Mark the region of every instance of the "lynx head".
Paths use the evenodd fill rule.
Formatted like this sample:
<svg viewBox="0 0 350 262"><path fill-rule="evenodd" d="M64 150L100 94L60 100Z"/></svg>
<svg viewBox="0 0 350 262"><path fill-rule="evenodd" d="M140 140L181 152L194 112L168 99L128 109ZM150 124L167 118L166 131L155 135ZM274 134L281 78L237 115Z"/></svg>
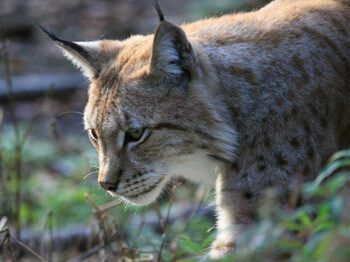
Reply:
<svg viewBox="0 0 350 262"><path fill-rule="evenodd" d="M119 196L136 205L145 205L155 201L171 178L175 176L184 176L199 181L215 179L215 174L223 163L232 159L235 138L232 130L227 127L213 105L213 97L208 94L207 86L213 82L214 76L207 72L207 63L200 53L190 42L181 28L167 21L160 16L161 20L154 34L146 36L133 36L123 41L105 40L90 42L71 42L60 39L46 28L42 28L63 51L65 55L79 67L90 82L88 102L85 109L84 121L89 137L99 156L99 185L114 195Z"/></svg>

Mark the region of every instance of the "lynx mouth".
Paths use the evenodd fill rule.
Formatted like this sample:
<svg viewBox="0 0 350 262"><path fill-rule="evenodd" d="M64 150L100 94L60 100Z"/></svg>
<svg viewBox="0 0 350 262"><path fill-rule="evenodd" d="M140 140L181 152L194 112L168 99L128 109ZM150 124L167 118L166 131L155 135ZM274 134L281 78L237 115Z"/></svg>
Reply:
<svg viewBox="0 0 350 262"><path fill-rule="evenodd" d="M157 184L153 185L149 187L143 191L139 193L133 195L129 195L125 196L126 198L131 199L137 198L142 195L146 194L150 192L157 187ZM161 180L157 183L161 182L162 178Z"/></svg>
<svg viewBox="0 0 350 262"><path fill-rule="evenodd" d="M136 193L130 192L129 194L117 193L119 192L113 193L111 192L112 195L121 197L123 200L136 206L142 206L150 204L156 200L162 192L164 185L166 185L167 181L166 177L160 177L159 179L154 182L150 185L146 186L145 187L142 191Z"/></svg>

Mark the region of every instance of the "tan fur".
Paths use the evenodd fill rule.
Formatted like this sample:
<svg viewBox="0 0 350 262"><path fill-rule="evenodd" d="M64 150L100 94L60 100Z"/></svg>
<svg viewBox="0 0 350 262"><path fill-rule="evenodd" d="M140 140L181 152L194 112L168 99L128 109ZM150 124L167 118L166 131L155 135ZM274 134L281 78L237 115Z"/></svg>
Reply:
<svg viewBox="0 0 350 262"><path fill-rule="evenodd" d="M86 61L97 66L87 74L91 82L84 119L86 129L93 129L98 137L97 141L92 140L99 156L100 168L98 180L103 187L137 205L143 205L155 201L170 178L179 175L196 180L216 181L218 228L218 236L210 253L212 258L220 258L232 252L235 239L241 230L253 223L257 202L266 187L274 186L282 199L286 200L290 192L294 190L296 180L306 181L314 178L329 156L337 150L350 147L350 1L314 0L276 0L258 11L224 16L200 21L179 27L166 21L160 23L154 35L142 36L133 36L123 41L100 41L98 51L102 56L86 57ZM145 128L142 136L135 141L124 142L130 136L131 128ZM73 58L80 56L61 45ZM192 171L201 170L201 175L191 176Z"/></svg>

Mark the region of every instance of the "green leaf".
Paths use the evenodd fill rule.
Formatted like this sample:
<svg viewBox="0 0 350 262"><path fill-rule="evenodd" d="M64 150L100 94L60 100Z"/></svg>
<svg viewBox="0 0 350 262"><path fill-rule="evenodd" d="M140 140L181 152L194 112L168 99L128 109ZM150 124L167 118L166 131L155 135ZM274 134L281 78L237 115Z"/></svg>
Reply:
<svg viewBox="0 0 350 262"><path fill-rule="evenodd" d="M314 235L313 236L308 242L304 248L304 252L303 252L305 256L309 258L313 257L313 253L314 251L318 246L322 240L323 239L327 236L328 232L324 231L325 232L320 232Z"/></svg>
<svg viewBox="0 0 350 262"><path fill-rule="evenodd" d="M312 223L310 218L307 213L303 213L302 215L301 213L300 219L303 224L306 228L310 228L312 225Z"/></svg>
<svg viewBox="0 0 350 262"><path fill-rule="evenodd" d="M308 204L310 205L306 205L302 206L296 210L293 212L295 213L291 214L290 220L295 220L299 218L299 217L305 213L310 214L317 211L318 210L318 206L316 205Z"/></svg>
<svg viewBox="0 0 350 262"><path fill-rule="evenodd" d="M198 259L189 258L185 258L185 259L178 260L176 261L183 262L198 262Z"/></svg>
<svg viewBox="0 0 350 262"><path fill-rule="evenodd" d="M216 236L214 235L216 234L211 234L203 240L201 244L201 245L203 249L208 248L213 241L214 241Z"/></svg>
<svg viewBox="0 0 350 262"><path fill-rule="evenodd" d="M298 223L292 222L291 222L286 225L286 229L292 231L301 231L303 230L303 226Z"/></svg>
<svg viewBox="0 0 350 262"><path fill-rule="evenodd" d="M314 182L308 182L310 183L305 183L302 187L302 192L304 196L304 197L309 198L313 196L320 196L325 194L325 191L323 187L319 185Z"/></svg>
<svg viewBox="0 0 350 262"><path fill-rule="evenodd" d="M318 216L316 221L319 222L328 220L329 216L330 210L329 204L326 202L327 203L322 203L318 211Z"/></svg>
<svg viewBox="0 0 350 262"><path fill-rule="evenodd" d="M279 240L277 244L281 247L291 249L299 249L303 247L303 243L301 241L297 240L292 240L282 239L280 240Z"/></svg>
<svg viewBox="0 0 350 262"><path fill-rule="evenodd" d="M350 150L341 150L343 151L339 151L334 154L333 155L330 159L329 162L332 162L339 159L344 158L350 158Z"/></svg>
<svg viewBox="0 0 350 262"><path fill-rule="evenodd" d="M326 186L329 190L331 195L335 194L339 189L349 181L350 181L350 172L340 172L329 181Z"/></svg>
<svg viewBox="0 0 350 262"><path fill-rule="evenodd" d="M188 252L192 254L196 254L197 255L201 253L203 249L201 245L197 243L192 241L188 236L181 236L180 239L181 248L185 249Z"/></svg>
<svg viewBox="0 0 350 262"><path fill-rule="evenodd" d="M320 185L323 180L330 175L336 170L342 167L350 166L350 159L346 159L344 160L338 160L334 162L332 162L328 165L327 165L323 171L319 174L314 183L317 185Z"/></svg>
<svg viewBox="0 0 350 262"><path fill-rule="evenodd" d="M342 210L342 206L343 202L340 196L334 196L328 201L330 209L330 215L332 218L333 219L337 219Z"/></svg>
<svg viewBox="0 0 350 262"><path fill-rule="evenodd" d="M320 231L329 229L333 228L336 224L334 222L330 221L327 221L323 222L319 224L314 228L313 233L314 234Z"/></svg>

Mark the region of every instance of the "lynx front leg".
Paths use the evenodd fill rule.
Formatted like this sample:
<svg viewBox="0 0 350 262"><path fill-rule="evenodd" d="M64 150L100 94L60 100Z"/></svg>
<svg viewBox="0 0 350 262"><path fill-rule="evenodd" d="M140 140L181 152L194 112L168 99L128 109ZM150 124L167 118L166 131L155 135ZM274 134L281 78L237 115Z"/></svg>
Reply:
<svg viewBox="0 0 350 262"><path fill-rule="evenodd" d="M251 194L242 192L237 189L237 181L234 181L234 177L233 174L229 175L220 174L217 179L216 184L216 201L217 223L217 235L216 239L213 243L209 253L209 257L214 260L223 258L233 253L236 238L244 228L253 223L252 214L252 202Z"/></svg>

